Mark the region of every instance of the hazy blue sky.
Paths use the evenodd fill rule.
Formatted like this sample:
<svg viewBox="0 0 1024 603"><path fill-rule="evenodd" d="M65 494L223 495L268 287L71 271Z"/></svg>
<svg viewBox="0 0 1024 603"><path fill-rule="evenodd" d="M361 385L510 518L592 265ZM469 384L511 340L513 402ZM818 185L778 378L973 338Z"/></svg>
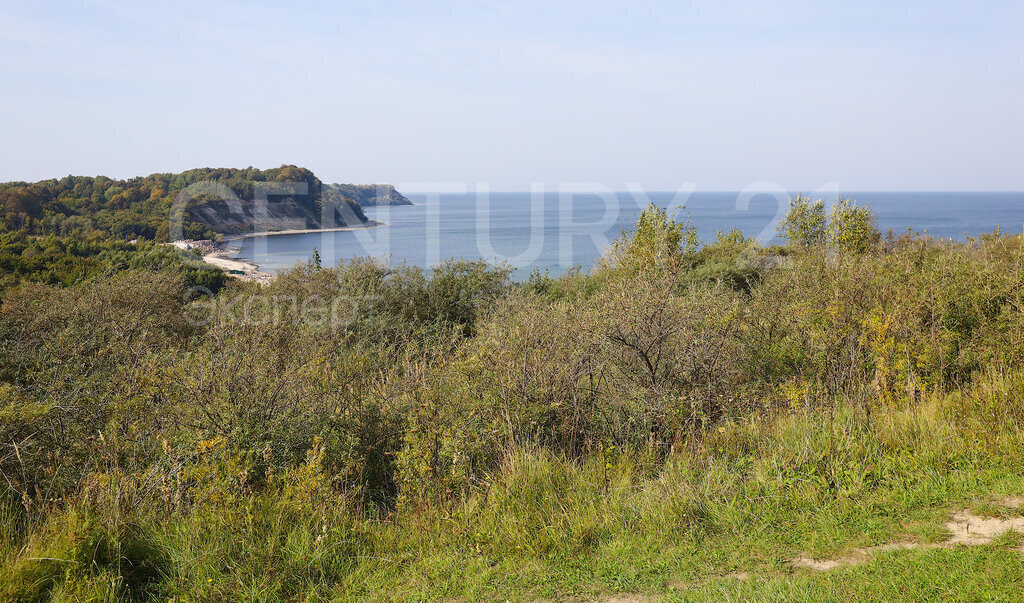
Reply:
<svg viewBox="0 0 1024 603"><path fill-rule="evenodd" d="M583 2L403 2L19 1L0 0L0 132L0 180L37 179L73 174L123 177L202 166L272 167L288 162L310 167L324 180L357 182L488 181L494 190L525 190L533 182L591 181L618 189L636 181L651 191L695 181L700 189L738 189L757 181L772 181L791 189L812 189L833 181L843 189L1024 189L1024 2L963 1Z"/></svg>

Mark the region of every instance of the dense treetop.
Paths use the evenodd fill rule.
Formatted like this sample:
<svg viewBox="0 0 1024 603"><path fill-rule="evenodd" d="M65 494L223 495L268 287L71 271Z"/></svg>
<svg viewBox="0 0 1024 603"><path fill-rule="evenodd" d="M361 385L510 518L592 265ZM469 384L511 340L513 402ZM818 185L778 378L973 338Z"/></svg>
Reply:
<svg viewBox="0 0 1024 603"><path fill-rule="evenodd" d="M362 206L391 205L412 205L411 201L395 189L392 185L382 184L359 185L351 184L336 184L325 184L325 190L329 189L354 201Z"/></svg>
<svg viewBox="0 0 1024 603"><path fill-rule="evenodd" d="M291 164L272 169L199 168L176 174L162 173L122 180L105 177L69 176L32 183L14 182L0 184L0 229L7 231L22 230L31 235L47 234L84 237L97 232L113 238L165 241L171 236L169 215L181 192L198 183L213 182L226 186L241 203L240 208L229 204L224 193L193 194L182 223L182 236L186 238L213 238L216 234L241 232L249 222L260 183L266 183L269 204L283 207L284 216L305 221L306 227L319 228L325 202L336 207L344 223L365 222L366 218L358 204L333 189L325 195L323 183L309 170ZM275 189L274 185L297 184L297 187Z"/></svg>

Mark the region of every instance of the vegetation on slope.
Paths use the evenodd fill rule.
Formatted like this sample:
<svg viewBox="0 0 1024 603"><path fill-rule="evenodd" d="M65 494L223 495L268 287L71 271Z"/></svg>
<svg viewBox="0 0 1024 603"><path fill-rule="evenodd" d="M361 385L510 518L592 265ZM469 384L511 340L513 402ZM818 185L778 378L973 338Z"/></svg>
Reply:
<svg viewBox="0 0 1024 603"><path fill-rule="evenodd" d="M156 267L95 274L74 285L26 283L7 289L0 307L0 596L16 600L148 599L309 600L537 599L624 593L684 600L715 598L1012 598L1024 578L1024 560L1011 533L980 545L887 550L864 562L817 573L794 565L795 558L842 557L854 548L895 542L944 543L949 513L964 506L986 515L1015 512L992 503L1024 492L1023 240L998 234L962 243L878 236L869 212L847 203L827 215L823 207L799 198L783 227L791 244L766 250L735 232L700 247L693 231L652 206L591 272L510 284L506 268L452 260L426 276L421 269L357 260L332 268L298 265L265 287L232 281L214 296L189 298L182 274Z"/></svg>
<svg viewBox="0 0 1024 603"><path fill-rule="evenodd" d="M134 269L160 270L181 276L183 285L188 288L203 288L216 293L223 285L227 277L221 270L203 262L198 255L148 241L128 242L116 239L107 239L95 234L87 237L75 236L59 237L51 235L37 237L29 236L23 230L0 234L0 292L22 283L32 282L54 285L70 286L88 279L105 275L110 276L122 271Z"/></svg>
<svg viewBox="0 0 1024 603"><path fill-rule="evenodd" d="M412 205L411 201L401 194L391 185L372 184L368 185L338 184L324 184L326 188L333 190L345 197L353 200L361 206L392 205Z"/></svg>
<svg viewBox="0 0 1024 603"><path fill-rule="evenodd" d="M271 230L351 225L367 221L359 204L324 186L308 169L286 165L272 169L199 168L176 174L158 174L125 180L116 180L101 176L94 177L70 176L33 183L17 182L0 184L0 230L24 230L27 234L87 237L95 232L112 238L166 241L170 238L213 238L217 233L234 234L250 231L256 226ZM257 200L265 201L265 209L257 208ZM184 211L180 218L174 210Z"/></svg>

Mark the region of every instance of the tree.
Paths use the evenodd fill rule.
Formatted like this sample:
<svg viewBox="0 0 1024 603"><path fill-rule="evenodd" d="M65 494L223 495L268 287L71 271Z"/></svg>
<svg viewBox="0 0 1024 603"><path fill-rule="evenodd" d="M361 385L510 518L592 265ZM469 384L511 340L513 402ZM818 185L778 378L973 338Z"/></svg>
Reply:
<svg viewBox="0 0 1024 603"><path fill-rule="evenodd" d="M829 216L828 241L830 247L848 253L864 253L877 244L880 240L880 233L875 224L875 216L868 206L858 206L853 200L840 198L838 202L833 206Z"/></svg>
<svg viewBox="0 0 1024 603"><path fill-rule="evenodd" d="M613 245L608 256L602 259L602 263L611 268L625 268L627 273L653 268L675 268L682 257L695 251L700 244L694 225L676 221L669 217L667 211L651 204L641 212L635 229L630 237L624 233Z"/></svg>
<svg viewBox="0 0 1024 603"><path fill-rule="evenodd" d="M790 244L806 248L817 246L825 242L827 234L827 222L824 203L821 199L812 202L809 197L799 194L790 201L790 209L778 228L778 232L787 238Z"/></svg>

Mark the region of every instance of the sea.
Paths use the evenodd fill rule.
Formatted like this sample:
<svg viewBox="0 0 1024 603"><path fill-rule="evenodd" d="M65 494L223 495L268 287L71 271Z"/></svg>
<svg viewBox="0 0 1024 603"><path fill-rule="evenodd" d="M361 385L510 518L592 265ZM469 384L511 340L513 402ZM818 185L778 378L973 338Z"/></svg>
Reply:
<svg viewBox="0 0 1024 603"><path fill-rule="evenodd" d="M667 210L677 220L693 223L702 241L712 241L718 233L736 229L766 245L782 242L776 228L789 207L789 192L663 192L623 191L583 192L564 190L560 191L509 192L405 193L414 205L367 207L365 213L380 226L355 230L262 236L237 240L232 244L241 249L236 257L256 263L269 272L310 261L315 247L324 266L353 258L368 256L428 269L449 258L483 259L512 266L515 280L525 279L535 270L556 276L575 266L587 270L616 237L632 227L643 208L652 203ZM853 192L820 196L829 205L842 197L870 207L875 213L879 230L899 235L907 231L942 239L964 240L997 230L1011 234L1024 232L1024 192Z"/></svg>

